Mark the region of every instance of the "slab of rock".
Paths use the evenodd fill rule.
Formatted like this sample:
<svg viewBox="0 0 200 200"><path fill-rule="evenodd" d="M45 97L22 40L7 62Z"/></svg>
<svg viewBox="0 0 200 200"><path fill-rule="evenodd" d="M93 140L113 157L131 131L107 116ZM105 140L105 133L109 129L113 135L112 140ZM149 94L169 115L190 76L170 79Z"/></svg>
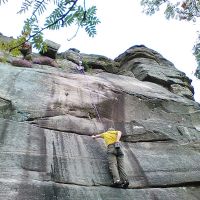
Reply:
<svg viewBox="0 0 200 200"><path fill-rule="evenodd" d="M101 69L106 72L113 73L118 73L119 69L118 70L119 66L119 63L114 61L113 60L106 57L107 56L98 55L88 54L90 55L86 54L82 54L83 60L83 65L87 68L97 69Z"/></svg>
<svg viewBox="0 0 200 200"><path fill-rule="evenodd" d="M111 179L106 158L106 149L105 145L101 139L93 141L92 137L79 135L75 133L54 131L47 129L40 128L24 123L19 123L6 120L0 120L0 127L1 148L0 159L5 161L0 163L1 170L0 179L9 179L33 181L49 181L66 184L72 184L88 186L103 185L108 187L111 183ZM188 185L194 185L198 183L200 178L200 170L199 166L200 158L200 148L196 148L186 145L180 145L176 143L163 142L159 143L154 142L150 143L139 143L129 144L122 142L122 148L125 154L125 161L126 169L130 183L130 188L161 187L169 187L177 185L181 186Z"/></svg>
<svg viewBox="0 0 200 200"><path fill-rule="evenodd" d="M44 42L47 47L47 51L46 52L42 52L42 50L40 53L41 55L51 57L49 58L55 59L57 55L58 49L60 48L60 44L58 44L50 40L47 40L47 38Z"/></svg>
<svg viewBox="0 0 200 200"><path fill-rule="evenodd" d="M154 82L165 87L174 93L188 98L193 99L194 90L191 84L191 80L184 73L177 70L173 64L162 56L157 52L142 45L137 45L128 49L114 60L120 63L120 74L124 74L127 71L131 71L137 79L144 81ZM179 90L175 90L173 86L177 84L180 85Z"/></svg>
<svg viewBox="0 0 200 200"><path fill-rule="evenodd" d="M113 60L101 55L87 54L80 53L80 51L76 49L70 49L58 55L60 56L58 57L63 58L75 63L75 64L79 64L79 60L80 61L82 62L85 69L85 71L87 71L91 70L94 72L98 71L99 70L104 72L117 73L119 70L119 63L114 61Z"/></svg>
<svg viewBox="0 0 200 200"><path fill-rule="evenodd" d="M102 69L101 73L90 73L80 74L76 73L71 69L76 66L75 60L59 58L59 64L63 64L63 68L57 68L46 65L33 65L33 68L15 67L8 63L0 63L0 170L0 200L37 200L88 199L108 200L113 199L156 200L198 200L200 193L200 141L200 105L181 92L175 92L157 82L144 81L127 73L123 75L107 73ZM129 190L110 188L111 180L106 154L106 147L102 139L93 140L90 136L105 131L108 127L113 127L123 132L121 145L125 155L125 165L130 183ZM137 59L142 57L141 62L148 62L154 68L154 61L150 62L151 58L143 57L145 53L137 54ZM122 66L128 65L129 60L122 56L120 61L109 61L114 65L120 62ZM154 55L158 62L162 62L161 66L170 64L170 62L155 54ZM169 85L178 88L184 86L181 82ZM103 62L99 64L97 59L97 65L108 66Z"/></svg>

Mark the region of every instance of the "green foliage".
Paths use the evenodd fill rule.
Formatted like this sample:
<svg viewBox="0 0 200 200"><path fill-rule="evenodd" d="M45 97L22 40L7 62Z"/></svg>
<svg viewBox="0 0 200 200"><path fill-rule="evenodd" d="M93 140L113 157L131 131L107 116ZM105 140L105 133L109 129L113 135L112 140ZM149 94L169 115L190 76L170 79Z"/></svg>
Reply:
<svg viewBox="0 0 200 200"><path fill-rule="evenodd" d="M25 41L25 40L24 36L20 36L19 38L11 40L8 42L0 41L0 49L4 51L8 52L12 51L11 52L13 56L17 56L21 54L20 50L19 50L21 46L21 43L22 45Z"/></svg>
<svg viewBox="0 0 200 200"><path fill-rule="evenodd" d="M18 38L25 37L25 41L31 42L33 46L40 51L45 51L46 48L43 42L43 31L46 29L54 30L58 30L64 27L68 27L74 24L78 27L77 32L81 28L85 28L85 30L90 37L94 37L96 33L96 25L100 23L100 20L96 16L96 9L95 5L87 9L85 5L85 0L84 0L83 5L78 5L78 0L24 0L22 4L21 8L18 13L21 14L25 13L31 9L32 9L32 13L30 17L25 20L22 35ZM43 27L40 27L39 22L39 16L43 15L46 12L48 12L48 6L50 3L54 3L55 8L46 19L44 23ZM0 0L0 3L4 3L9 0ZM16 48L17 48L21 45L17 41ZM14 51L13 47L11 47L13 50Z"/></svg>
<svg viewBox="0 0 200 200"><path fill-rule="evenodd" d="M180 1L168 0L141 0L141 4L143 8L143 12L147 14L148 15L152 15L159 10L161 6L164 10L165 17L168 19L173 18L179 20L185 20L195 22L198 17L200 17L200 1L194 0L184 0ZM193 53L196 59L198 66L195 73L195 76L200 79L200 40L199 38L198 40L194 46ZM199 37L200 38L200 34Z"/></svg>
<svg viewBox="0 0 200 200"><path fill-rule="evenodd" d="M5 56L1 56L0 58L0 62L5 63L7 62L7 57Z"/></svg>
<svg viewBox="0 0 200 200"><path fill-rule="evenodd" d="M195 76L199 79L200 79L200 41L198 42L197 43L194 47L193 50L193 55L195 56L197 64L197 68L195 72Z"/></svg>
<svg viewBox="0 0 200 200"><path fill-rule="evenodd" d="M167 19L174 18L175 18L176 14L176 12L175 5L171 3L168 3L166 7L166 9L164 13Z"/></svg>
<svg viewBox="0 0 200 200"><path fill-rule="evenodd" d="M141 0L141 4L143 7L143 13L144 11L147 15L151 15L156 13L155 12L159 11L160 6L166 1L164 0Z"/></svg>
<svg viewBox="0 0 200 200"><path fill-rule="evenodd" d="M5 3L9 0L0 0L0 5L3 3Z"/></svg>
<svg viewBox="0 0 200 200"><path fill-rule="evenodd" d="M81 26L85 26L85 30L88 34L89 36L93 37L96 33L96 28L95 28L98 23L100 23L100 22L96 16L95 17L96 13L96 9L97 10L95 6L94 6L90 8L89 8L86 13L85 15L85 19L82 23Z"/></svg>
<svg viewBox="0 0 200 200"><path fill-rule="evenodd" d="M17 13L21 14L26 12L26 10L27 12L30 6L31 8L31 6L33 2L33 1L24 0L26 1L21 3L23 4L22 5L20 11Z"/></svg>
<svg viewBox="0 0 200 200"><path fill-rule="evenodd" d="M92 67L88 64L89 63L85 60L84 59L82 65L84 66L84 70L90 73L92 73Z"/></svg>
<svg viewBox="0 0 200 200"><path fill-rule="evenodd" d="M180 20L195 21L198 16L199 18L200 14L199 12L200 6L200 1L192 0L177 1L171 0L141 0L141 4L143 8L143 12L149 15L155 14L155 12L159 11L161 6L164 10L164 13L167 19L172 18L174 18Z"/></svg>
<svg viewBox="0 0 200 200"><path fill-rule="evenodd" d="M200 65L198 65L197 69L196 70L194 74L197 78L200 79ZM199 63L198 63L199 64Z"/></svg>
<svg viewBox="0 0 200 200"><path fill-rule="evenodd" d="M66 6L62 4L61 5L62 1L61 1L57 8L47 17L45 25L47 27L50 29L54 30L59 29L62 27L66 27L70 26L74 23L75 24L79 27L85 27L85 31L87 32L90 37L94 37L94 36L96 33L96 25L100 23L99 19L96 16L96 7L94 6L91 7L86 10L81 6L74 6L71 10L70 14L67 15L65 14L66 10Z"/></svg>

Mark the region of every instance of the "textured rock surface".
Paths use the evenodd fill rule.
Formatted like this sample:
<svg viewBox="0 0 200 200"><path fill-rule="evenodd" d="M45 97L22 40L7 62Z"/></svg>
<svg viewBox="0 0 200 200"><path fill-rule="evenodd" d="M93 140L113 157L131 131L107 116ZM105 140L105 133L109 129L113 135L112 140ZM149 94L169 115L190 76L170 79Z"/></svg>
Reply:
<svg viewBox="0 0 200 200"><path fill-rule="evenodd" d="M58 57L59 58L66 59L73 62L77 64L80 62L78 61L82 61L84 66L86 70L93 69L93 72L100 70L101 72L104 71L112 73L117 73L119 70L119 63L114 61L113 60L101 55L87 54L81 54L79 50L71 48L63 53L59 54Z"/></svg>
<svg viewBox="0 0 200 200"><path fill-rule="evenodd" d="M33 65L33 68L16 67L6 63L0 63L0 170L0 200L63 200L96 199L103 200L120 199L135 200L198 200L200 195L200 105L192 100L192 91L189 79L175 68L172 63L163 58L160 54L143 46L137 46L131 48L121 55L114 61L105 58L96 65L101 67L101 74L94 70L84 75L78 74L74 69L78 59L89 59L91 63L91 68L96 68L92 63L102 58L98 56L86 55L76 51L68 53L65 58L59 58L58 64L62 65L62 69L48 66ZM130 186L127 190L110 187L111 179L107 163L105 145L101 139L92 140L90 135L101 132L111 126L123 131L122 145L125 155L126 170L130 181ZM139 74L135 73L142 65L163 72L162 81L158 81L158 74L148 80L140 78ZM173 85L168 79L165 69L171 70L171 77L181 73L181 78L173 78ZM158 66L149 56L143 57L147 52L154 55L154 59L163 63ZM109 67L117 69L114 73L107 73ZM184 86L189 90L188 95L180 88ZM121 75L116 74L119 70Z"/></svg>
<svg viewBox="0 0 200 200"><path fill-rule="evenodd" d="M47 40L47 38L44 42L46 46L47 50L46 52L42 52L42 50L40 53L41 55L51 57L49 58L55 59L57 55L57 52L60 47L60 44L58 44L50 40Z"/></svg>
<svg viewBox="0 0 200 200"><path fill-rule="evenodd" d="M191 85L191 81L187 76L186 78L185 73L178 71L173 64L164 58L160 54L153 50L149 49L142 45L138 46L134 46L125 51L124 53L118 56L115 60L116 61L120 62L121 75L122 74L127 73L127 71L131 71L134 75L134 76L140 80L153 82L161 85L167 88L172 91L172 92L185 97L193 99L194 90L192 86ZM173 88L178 85L179 86L179 90Z"/></svg>

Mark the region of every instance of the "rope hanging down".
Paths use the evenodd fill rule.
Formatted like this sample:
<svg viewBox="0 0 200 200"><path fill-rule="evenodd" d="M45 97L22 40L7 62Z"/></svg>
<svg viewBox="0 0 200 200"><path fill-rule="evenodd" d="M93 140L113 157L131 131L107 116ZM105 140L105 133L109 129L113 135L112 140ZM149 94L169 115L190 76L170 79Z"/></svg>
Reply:
<svg viewBox="0 0 200 200"><path fill-rule="evenodd" d="M78 64L77 68L81 75L82 74L83 74L86 80L88 89L89 89L90 96L91 102L91 104L96 113L101 124L104 125L103 124L102 120L100 114L96 105L94 101L93 102L93 98L92 93L90 89L89 84L87 77L86 75L85 77L84 67L82 65L82 61L79 61L79 66ZM104 127L105 126L103 126L104 132L106 131ZM90 118L91 120L91 117Z"/></svg>

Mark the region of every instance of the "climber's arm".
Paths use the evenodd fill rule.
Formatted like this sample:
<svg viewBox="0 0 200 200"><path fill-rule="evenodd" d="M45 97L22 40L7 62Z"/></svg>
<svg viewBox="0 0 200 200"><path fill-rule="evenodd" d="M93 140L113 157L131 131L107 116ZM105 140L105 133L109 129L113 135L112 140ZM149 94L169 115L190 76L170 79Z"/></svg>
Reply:
<svg viewBox="0 0 200 200"><path fill-rule="evenodd" d="M118 131L117 136L116 142L119 142L121 137L122 133L121 131Z"/></svg>
<svg viewBox="0 0 200 200"><path fill-rule="evenodd" d="M94 135L90 136L94 139L99 138L102 136L99 134L98 135Z"/></svg>

